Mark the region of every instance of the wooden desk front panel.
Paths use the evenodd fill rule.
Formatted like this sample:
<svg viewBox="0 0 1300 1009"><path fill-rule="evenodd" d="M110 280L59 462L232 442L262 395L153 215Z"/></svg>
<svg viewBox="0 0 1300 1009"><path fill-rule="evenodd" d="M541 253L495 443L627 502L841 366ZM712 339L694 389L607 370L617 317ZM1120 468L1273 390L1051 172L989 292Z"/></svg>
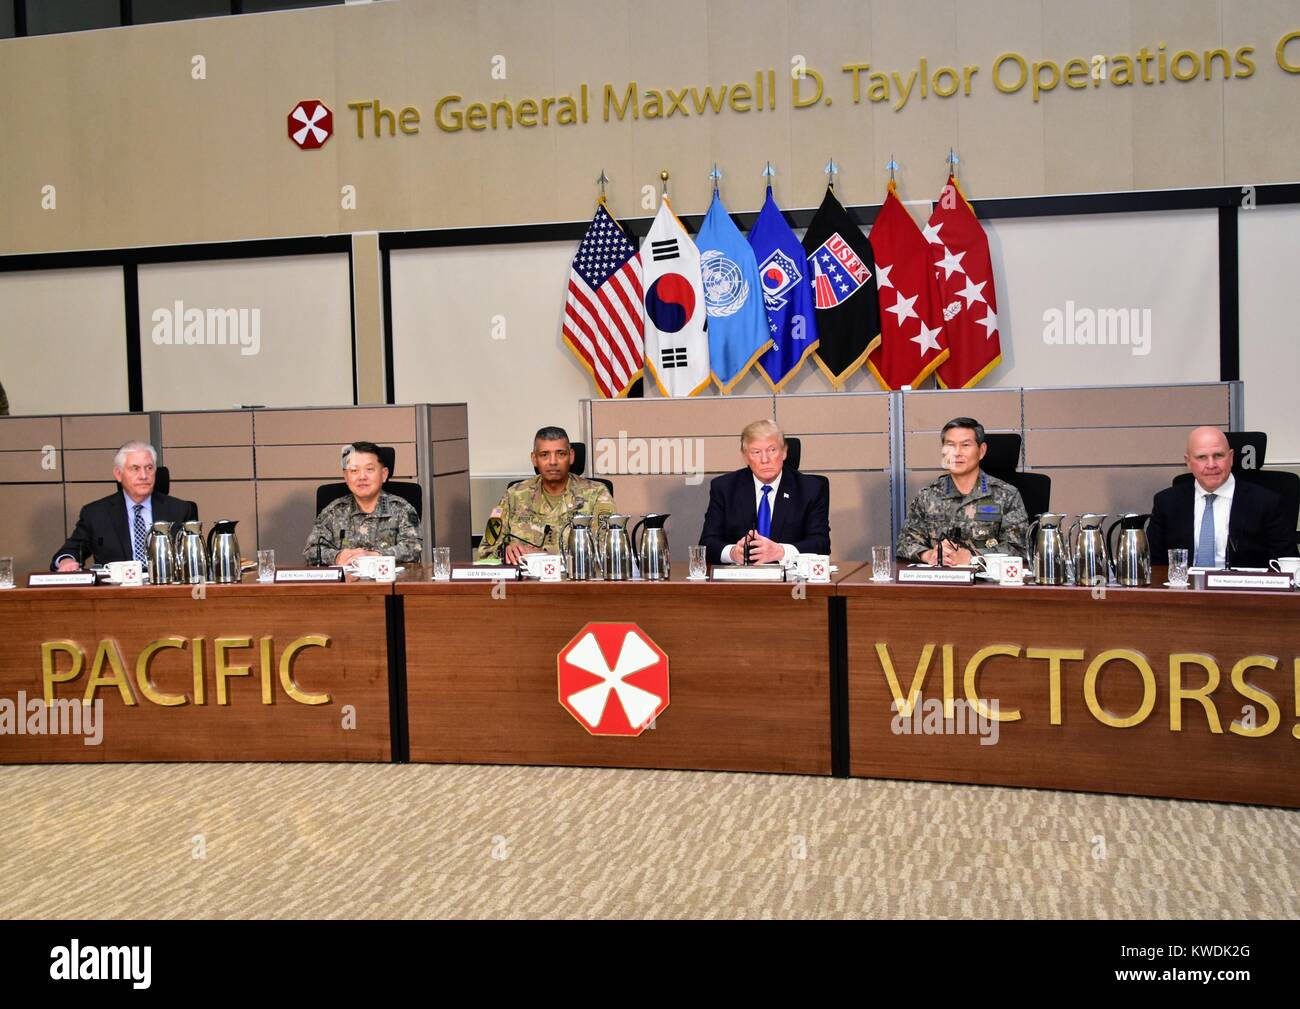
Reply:
<svg viewBox="0 0 1300 1009"><path fill-rule="evenodd" d="M856 575L838 587L847 598L848 664L851 773L857 776L997 784L1300 806L1300 722L1296 684L1300 671L1300 595L1111 588L1099 599L1087 589L861 585ZM1002 716L1018 708L1020 720L1000 722L995 745L981 745L980 735L903 732L926 727L924 715L900 720L891 706L895 698L876 647L887 644L901 694L907 697L925 645L935 646L920 688L923 700L943 699L944 645L952 645L953 695L965 700L965 668L979 649L997 644L1020 649L1019 657L995 654L979 665L975 686L978 696L997 700ZM1172 731L1170 656L1182 652L1211 657L1218 668L1219 684L1209 695L1221 732L1211 732L1209 713L1199 701L1185 696L1179 705L1180 731ZM1152 686L1146 685L1138 666L1121 657L1103 664L1095 678L1096 708L1116 719L1135 717L1153 697L1149 712L1129 728L1104 724L1086 701L1085 678L1091 661L1110 648L1137 652L1150 664ZM1052 724L1049 660L1025 657L1028 648L1082 648L1085 659L1060 663L1060 724ZM1276 669L1254 665L1243 671L1245 685L1270 695L1272 706L1233 687L1233 666L1252 655L1272 658ZM1204 688L1213 675L1202 665L1186 663L1179 668L1182 691ZM1249 739L1230 730L1244 718L1258 730L1275 723L1266 735Z"/></svg>
<svg viewBox="0 0 1300 1009"><path fill-rule="evenodd" d="M397 584L404 598L410 755L412 761L678 768L830 774L828 602L832 586L807 586L805 599L792 598L793 585L728 585L674 581L660 584L620 583L571 584L505 583L505 598L492 598L492 585L481 583ZM669 656L670 704L651 728L634 738L593 736L558 701L557 655L590 622L635 622Z"/></svg>
<svg viewBox="0 0 1300 1009"><path fill-rule="evenodd" d="M385 599L392 586L360 585L299 586L246 584L235 586L207 585L205 598L194 598L189 587L13 589L0 595L0 763L204 760L346 760L387 761L391 756ZM85 655L77 679L53 684L54 699L82 699L100 648L106 648L101 677L114 675L108 657L114 642L134 705L127 706L117 685L99 686L94 695L102 703L102 740L86 746L85 734L16 734L10 717L21 692L29 702L43 697L42 642L70 642ZM138 659L148 643L171 637L184 639L184 647L159 649L148 663L149 678L158 692L187 698L186 703L166 707L149 699L137 680ZM327 646L297 649L290 662L291 681L306 695L329 695L328 703L306 704L292 698L281 680L281 660L292 643L308 635L328 637ZM251 646L227 649L227 666L250 667L250 674L225 676L227 704L219 703L214 642L219 638L250 638ZM195 638L203 638L203 703L197 703L193 662ZM55 672L71 671L75 656L62 650L52 654ZM271 638L269 676L264 676L261 641Z"/></svg>

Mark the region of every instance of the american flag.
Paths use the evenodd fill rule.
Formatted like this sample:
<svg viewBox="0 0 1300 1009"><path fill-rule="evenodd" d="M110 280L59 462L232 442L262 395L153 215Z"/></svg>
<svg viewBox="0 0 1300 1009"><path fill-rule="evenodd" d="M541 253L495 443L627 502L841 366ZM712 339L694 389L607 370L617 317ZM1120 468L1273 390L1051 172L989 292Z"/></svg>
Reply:
<svg viewBox="0 0 1300 1009"><path fill-rule="evenodd" d="M602 398L621 397L642 374L644 359L644 310L641 261L638 250L601 203L578 249L570 272L563 330L565 341L592 375Z"/></svg>

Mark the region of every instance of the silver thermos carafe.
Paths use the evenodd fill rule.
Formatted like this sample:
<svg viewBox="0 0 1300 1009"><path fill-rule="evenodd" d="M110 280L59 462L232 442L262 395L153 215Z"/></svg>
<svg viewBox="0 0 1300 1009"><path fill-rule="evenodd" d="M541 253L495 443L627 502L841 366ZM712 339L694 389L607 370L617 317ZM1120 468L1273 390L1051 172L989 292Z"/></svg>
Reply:
<svg viewBox="0 0 1300 1009"><path fill-rule="evenodd" d="M1107 532L1107 537L1115 567L1116 583L1125 586L1145 586L1151 584L1151 555L1146 533L1146 526L1150 514L1128 513L1116 519Z"/></svg>
<svg viewBox="0 0 1300 1009"><path fill-rule="evenodd" d="M171 523L164 521L155 521L147 539L146 550L150 583L156 585L169 584L176 580L176 560L172 542Z"/></svg>
<svg viewBox="0 0 1300 1009"><path fill-rule="evenodd" d="M1068 583L1067 549L1061 527L1066 515L1047 512L1038 516L1029 527L1029 543L1032 555L1031 560L1038 585L1062 585Z"/></svg>
<svg viewBox="0 0 1300 1009"><path fill-rule="evenodd" d="M561 532L560 541L563 551L568 578L577 581L600 579L600 572L598 552L591 526L593 519L592 515L581 512L573 515ZM566 533L572 533L567 537L568 545L565 549Z"/></svg>
<svg viewBox="0 0 1300 1009"><path fill-rule="evenodd" d="M208 580L208 554L202 534L202 522L196 521L186 521L176 533L174 547L176 559L177 579L180 583L197 584Z"/></svg>
<svg viewBox="0 0 1300 1009"><path fill-rule="evenodd" d="M233 532L238 520L219 520L214 523L208 534L207 541L210 577L212 581L219 583L238 583L241 579L241 567L242 561L238 540Z"/></svg>
<svg viewBox="0 0 1300 1009"><path fill-rule="evenodd" d="M604 566L606 579L613 581L628 580L632 575L632 550L626 524L631 516L616 513L607 515L602 523L605 528Z"/></svg>
<svg viewBox="0 0 1300 1009"><path fill-rule="evenodd" d="M650 581L669 580L670 574L670 558L668 542L664 526L670 514L651 513L644 516L634 527L632 533L633 547L639 560L642 579ZM641 530L641 537L636 535Z"/></svg>
<svg viewBox="0 0 1300 1009"><path fill-rule="evenodd" d="M1075 583L1082 586L1106 585L1109 579L1109 567L1105 533L1102 527L1107 516L1103 514L1085 513L1078 516L1071 527L1068 539L1074 563Z"/></svg>

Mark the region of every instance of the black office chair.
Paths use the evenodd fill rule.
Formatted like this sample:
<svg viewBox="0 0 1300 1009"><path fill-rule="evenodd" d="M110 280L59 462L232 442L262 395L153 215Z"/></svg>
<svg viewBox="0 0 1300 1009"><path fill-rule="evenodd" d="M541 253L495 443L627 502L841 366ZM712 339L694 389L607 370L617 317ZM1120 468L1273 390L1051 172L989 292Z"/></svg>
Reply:
<svg viewBox="0 0 1300 1009"><path fill-rule="evenodd" d="M587 452L585 443L579 442L570 442L574 455L574 460L570 468L572 474L581 476L585 475L585 468L587 460ZM613 494L613 484L611 480L603 477L595 476L589 478L601 483ZM511 482L506 487L512 487L524 482L525 477ZM534 474L538 473L537 467L533 466Z"/></svg>
<svg viewBox="0 0 1300 1009"><path fill-rule="evenodd" d="M419 484L410 482L394 481L390 479L383 484L382 490L400 497L412 505L415 510L418 520L422 515L422 491ZM337 482L318 486L316 494L316 511L318 515L327 505L348 494L349 490L345 482ZM395 448L380 446L379 453L381 463L391 474L395 468Z"/></svg>
<svg viewBox="0 0 1300 1009"><path fill-rule="evenodd" d="M1015 487L1019 492L1030 519L1050 510L1051 477L1046 474L1019 470L1022 439L1019 433L986 433L987 451L980 467L990 475Z"/></svg>
<svg viewBox="0 0 1300 1009"><path fill-rule="evenodd" d="M784 467L795 471L799 470L801 458L801 439L797 437L786 437L787 456Z"/></svg>
<svg viewBox="0 0 1300 1009"><path fill-rule="evenodd" d="M154 493L168 494L170 490L170 477L169 468L165 466L156 467ZM122 487L120 483L115 481L118 492L122 492Z"/></svg>
<svg viewBox="0 0 1300 1009"><path fill-rule="evenodd" d="M1253 483L1272 491L1282 499L1284 512L1293 530L1300 522L1300 475L1287 471L1263 469L1266 456L1267 436L1266 432L1248 431L1232 431L1224 433L1234 454L1232 471L1235 478ZM1180 473L1172 481L1174 486L1187 483L1194 479L1191 473ZM1300 532L1297 536L1297 548L1300 549ZM1242 458L1249 453L1250 459Z"/></svg>

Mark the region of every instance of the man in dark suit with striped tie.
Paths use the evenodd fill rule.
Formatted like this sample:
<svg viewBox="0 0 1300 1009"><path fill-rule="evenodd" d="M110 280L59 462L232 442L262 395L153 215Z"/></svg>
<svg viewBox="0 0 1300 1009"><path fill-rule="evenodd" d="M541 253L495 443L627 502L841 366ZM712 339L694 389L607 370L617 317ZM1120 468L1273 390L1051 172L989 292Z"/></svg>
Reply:
<svg viewBox="0 0 1300 1009"><path fill-rule="evenodd" d="M741 452L747 467L716 478L710 484L710 499L700 539L710 564L775 563L792 560L799 553L830 554L829 506L829 482L826 477L807 474L785 467L787 452L783 431L771 420L760 420L747 425L741 435Z"/></svg>
<svg viewBox="0 0 1300 1009"><path fill-rule="evenodd" d="M154 492L157 466L157 451L148 442L132 441L123 445L115 454L113 474L122 490L82 507L75 530L52 559L51 570L76 572L91 554L99 565L131 559L147 562L146 541L153 523L157 521L180 522L198 520L198 511L195 503Z"/></svg>

